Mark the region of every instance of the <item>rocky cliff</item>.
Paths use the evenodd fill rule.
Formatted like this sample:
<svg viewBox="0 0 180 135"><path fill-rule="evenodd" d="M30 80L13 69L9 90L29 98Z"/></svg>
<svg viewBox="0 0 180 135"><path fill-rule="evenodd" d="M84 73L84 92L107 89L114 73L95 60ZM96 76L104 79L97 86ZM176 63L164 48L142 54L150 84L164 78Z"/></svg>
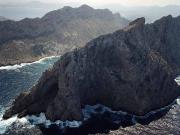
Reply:
<svg viewBox="0 0 180 135"><path fill-rule="evenodd" d="M174 79L180 68L180 65L178 60L180 49L179 39L180 33L180 17L174 18L170 16L161 19L152 24L145 25L145 18L140 18L134 21L127 27L112 34L101 36L91 41L84 47L65 54L61 58L54 66L53 68L45 72L37 84L29 92L20 94L16 99L11 108L7 110L4 116L5 119L10 117L15 114L22 117L28 114L37 114L41 112L45 112L47 118L53 121L58 119L65 120L82 120L82 109L86 104L93 105L99 103L107 106L115 110L122 110L133 114L142 116L152 111L168 105L176 99L180 95L180 91L178 86Z"/></svg>
<svg viewBox="0 0 180 135"><path fill-rule="evenodd" d="M23 62L28 62L36 60L42 57L54 55L61 55L70 50L85 45L85 43L94 38L100 35L104 34L109 33L122 28L127 25L129 21L122 17L118 14L114 14L107 9L94 9L86 5L82 5L82 6L78 8L64 7L64 8L47 13L44 17L40 18L30 19L27 18L20 21L8 21L0 22L0 65L15 64Z"/></svg>

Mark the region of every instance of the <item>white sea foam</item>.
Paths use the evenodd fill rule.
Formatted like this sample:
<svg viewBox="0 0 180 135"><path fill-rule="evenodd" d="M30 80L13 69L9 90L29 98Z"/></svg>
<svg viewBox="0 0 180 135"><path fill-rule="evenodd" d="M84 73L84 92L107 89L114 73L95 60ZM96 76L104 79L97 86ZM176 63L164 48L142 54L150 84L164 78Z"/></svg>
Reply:
<svg viewBox="0 0 180 135"><path fill-rule="evenodd" d="M47 129L50 125L54 124L61 127L61 128L68 127L78 127L83 123L80 121L62 121L58 120L54 122L53 122L49 120L48 121L44 113L40 113L40 115L38 116L33 115L31 116L26 116L26 119L32 123L32 124L36 125L40 124L44 124L46 128L47 126Z"/></svg>
<svg viewBox="0 0 180 135"><path fill-rule="evenodd" d="M9 126L17 120L17 116L13 116L15 117L11 117L10 119L6 120L2 120L2 117L0 120L0 134L6 133L5 132Z"/></svg>
<svg viewBox="0 0 180 135"><path fill-rule="evenodd" d="M176 81L179 86L180 84L180 76L179 76L174 80Z"/></svg>
<svg viewBox="0 0 180 135"><path fill-rule="evenodd" d="M127 112L119 111L114 111L110 108L100 104L99 104L92 106L88 105L87 104L83 110L82 110L83 112L84 120L86 120L90 118L91 118L91 114L102 114L106 112L108 112L120 115L125 115L129 114ZM132 115L132 120L134 123L135 119L136 118L140 118L145 119L152 115L157 113L158 112L165 110L172 106L175 102L179 105L180 105L180 98L177 99L171 104L159 109L155 110L152 111L143 116L140 116ZM98 109L99 108L101 109Z"/></svg>
<svg viewBox="0 0 180 135"><path fill-rule="evenodd" d="M180 105L180 99L177 99L177 104Z"/></svg>
<svg viewBox="0 0 180 135"><path fill-rule="evenodd" d="M40 113L39 116L37 116L33 115L24 117L20 119L15 116L14 116L7 120L3 120L1 114L0 121L0 134L5 133L8 127L12 125L12 123L17 122L19 122L23 124L27 124L27 123L31 125L31 126L34 125L43 124L47 129L50 125L54 124L60 127L61 128L69 127L76 128L81 126L83 122L84 121L88 121L86 120L90 119L92 114L102 114L106 112L108 112L116 114L124 115L128 114L128 113L120 111L114 111L111 109L103 105L99 104L93 106L87 105L86 105L84 109L82 109L83 114L84 118L84 120L82 121L62 121L58 120L54 122L47 120L47 119L44 113ZM170 106L171 105L167 106L158 110L153 111L144 116L140 117L141 118L146 118L151 115L158 112L163 110ZM135 118L139 116L132 115L132 122L136 123L136 122ZM180 99L177 99L176 101L180 106ZM119 124L120 120L118 120L114 122Z"/></svg>
<svg viewBox="0 0 180 135"><path fill-rule="evenodd" d="M3 120L1 116L0 121L0 134L2 134L6 132L6 131L13 123L18 122L24 125L27 124L29 124L29 127L32 127L32 124L31 126L27 118L26 117L20 118L17 117L17 115L14 116L6 120Z"/></svg>
<svg viewBox="0 0 180 135"><path fill-rule="evenodd" d="M29 127L33 127L33 125L43 124L47 129L50 125L54 124L60 127L61 128L69 127L76 128L74 127L78 127L83 123L80 121L62 121L58 120L54 122L51 121L46 119L46 117L44 113L40 113L39 116L31 115L32 116L27 116L22 118L18 118L17 115L14 116L6 120L3 120L1 115L0 120L0 134L1 134L5 133L9 126L10 127L13 123L18 122Z"/></svg>
<svg viewBox="0 0 180 135"><path fill-rule="evenodd" d="M39 64L37 63L42 64L44 64L44 61L48 59L51 59L61 57L59 56L52 56L50 57L46 57L34 62L30 63L23 63L14 65L2 66L1 65L0 70L16 70L21 68L25 66L28 66L34 64Z"/></svg>

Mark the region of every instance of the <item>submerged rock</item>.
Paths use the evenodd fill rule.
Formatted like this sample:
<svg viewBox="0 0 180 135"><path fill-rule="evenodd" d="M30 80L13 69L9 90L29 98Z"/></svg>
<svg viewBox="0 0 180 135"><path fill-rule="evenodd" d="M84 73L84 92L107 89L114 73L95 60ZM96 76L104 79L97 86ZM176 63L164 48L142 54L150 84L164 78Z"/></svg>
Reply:
<svg viewBox="0 0 180 135"><path fill-rule="evenodd" d="M28 114L37 114L41 112L45 113L47 118L53 121L58 119L63 120L82 120L82 109L86 104L93 105L98 103L103 104L115 110L122 110L133 114L142 116L153 110L158 109L167 105L174 101L180 94L180 91L176 82L174 81L175 75L177 75L180 68L180 64L177 60L179 55L180 45L178 41L180 34L180 17L174 18L168 16L158 21L153 24L145 25L144 18L140 18L131 23L129 27L111 34L102 36L89 42L85 47L65 54L61 58L54 66L53 68L45 72L37 84L27 93L22 93L14 102L11 108L4 113L4 118L6 119L17 113L20 118Z"/></svg>

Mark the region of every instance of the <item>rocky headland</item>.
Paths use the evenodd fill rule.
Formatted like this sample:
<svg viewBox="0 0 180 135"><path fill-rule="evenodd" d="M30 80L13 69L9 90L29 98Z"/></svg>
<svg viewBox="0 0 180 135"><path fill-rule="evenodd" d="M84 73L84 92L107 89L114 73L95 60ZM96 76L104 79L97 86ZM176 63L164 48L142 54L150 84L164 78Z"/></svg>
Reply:
<svg viewBox="0 0 180 135"><path fill-rule="evenodd" d="M83 5L77 8L65 7L61 9L50 12L45 15L41 18L36 18L32 19L26 18L20 21L14 21L10 20L2 21L0 23L0 66L17 64L30 62L38 60L44 57L56 55L61 55L68 51L71 51L72 49L84 46L86 42L87 42L94 38L103 34L111 33L128 25L129 21L118 14L114 14L107 9L94 9L86 5Z"/></svg>
<svg viewBox="0 0 180 135"><path fill-rule="evenodd" d="M83 120L82 109L85 105L103 104L115 110L122 110L134 115L142 116L154 110L161 108L170 104L180 95L180 91L178 86L174 79L179 74L180 64L179 57L180 59L180 46L179 41L180 31L180 17L174 18L170 15L159 20L152 24L145 25L145 18L140 18L134 21L127 27L114 33L101 36L87 43L86 46L67 53L61 57L59 61L55 64L53 68L46 71L35 86L28 92L22 93L17 97L12 106L8 109L4 115L4 119L10 118L13 114L18 114L18 117L22 117L33 114L45 113L46 117L52 121L59 120Z"/></svg>

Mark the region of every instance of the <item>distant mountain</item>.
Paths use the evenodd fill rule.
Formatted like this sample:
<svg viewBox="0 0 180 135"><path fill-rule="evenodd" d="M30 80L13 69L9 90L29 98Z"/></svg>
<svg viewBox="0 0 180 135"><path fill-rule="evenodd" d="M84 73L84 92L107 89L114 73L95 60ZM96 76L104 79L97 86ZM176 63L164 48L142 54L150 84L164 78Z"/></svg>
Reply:
<svg viewBox="0 0 180 135"><path fill-rule="evenodd" d="M140 17L144 17L146 18L146 22L150 23L155 21L155 20L159 19L164 16L170 15L175 16L179 16L180 14L180 6L176 5L170 5L161 7L159 6L144 6L130 7L126 7L121 5L115 4L117 5L112 4L110 5L106 5L102 6L103 8L107 7L111 10L115 12L117 12L122 13L120 14L131 20L133 20Z"/></svg>
<svg viewBox="0 0 180 135"><path fill-rule="evenodd" d="M72 7L76 7L80 5L80 3L76 2L69 2L68 4L66 0L66 4L60 1L57 3L48 3L36 1L31 1L33 2L20 2L4 4L0 4L0 16L5 16L14 20L18 20L22 19L26 17L30 18L41 17L45 15L45 13L61 8L67 5L71 6ZM150 23L155 21L156 20L161 18L161 17L169 15L176 16L180 15L180 5L176 5L158 6L124 6L117 4L108 4L106 5L98 6L94 6L94 7L99 9L102 8L107 8L114 12L118 12L123 16L130 20L133 20L140 17L144 17L146 18L146 22Z"/></svg>
<svg viewBox="0 0 180 135"><path fill-rule="evenodd" d="M2 16L0 16L0 21L2 21L11 20Z"/></svg>
<svg viewBox="0 0 180 135"><path fill-rule="evenodd" d="M47 13L51 11L56 10L62 8L67 5L73 7L77 7L83 5L79 3L70 2L65 4L65 3L59 1L59 3L57 0L57 3L49 2L49 3L37 1L28 1L30 2L25 1L13 2L13 1L10 3L3 3L5 4L0 3L0 16L5 16L12 19L17 21L23 19L27 17L30 18L42 17Z"/></svg>
<svg viewBox="0 0 180 135"><path fill-rule="evenodd" d="M12 21L0 22L0 65L14 64L24 62L30 62L46 56L56 55L60 55L74 48L83 46L87 42L92 39L100 35L109 33L122 28L126 26L129 22L127 19L123 18L118 14L114 14L107 9L94 9L86 5L84 5L78 8L65 7L48 13L41 18L29 19L27 18L20 21Z"/></svg>

